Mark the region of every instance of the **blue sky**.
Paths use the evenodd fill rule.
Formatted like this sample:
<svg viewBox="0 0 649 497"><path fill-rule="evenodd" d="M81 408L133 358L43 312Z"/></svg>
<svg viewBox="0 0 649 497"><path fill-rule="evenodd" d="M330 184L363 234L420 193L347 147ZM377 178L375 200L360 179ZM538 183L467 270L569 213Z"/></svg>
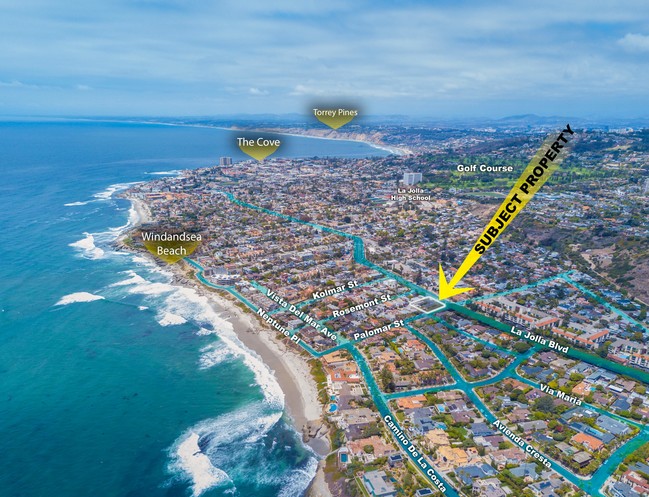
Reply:
<svg viewBox="0 0 649 497"><path fill-rule="evenodd" d="M446 117L500 117L513 114L565 115L583 117L646 117L649 112L649 3L645 0L614 1L576 0L569 2L545 1L393 1L223 0L0 0L0 115L201 115L306 112L313 102L356 101L367 114L401 114Z"/></svg>

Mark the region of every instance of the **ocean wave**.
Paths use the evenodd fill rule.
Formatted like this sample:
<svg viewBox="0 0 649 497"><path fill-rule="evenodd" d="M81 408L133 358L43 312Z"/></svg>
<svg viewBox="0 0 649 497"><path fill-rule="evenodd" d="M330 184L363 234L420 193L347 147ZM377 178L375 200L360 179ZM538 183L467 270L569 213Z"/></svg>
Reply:
<svg viewBox="0 0 649 497"><path fill-rule="evenodd" d="M128 289L128 292L132 294L137 294L153 296L157 296L174 291L175 287L169 284L160 282L152 282L145 280L143 283L137 284Z"/></svg>
<svg viewBox="0 0 649 497"><path fill-rule="evenodd" d="M222 318L220 314L213 307L210 299L191 288L168 285L175 290L164 301L164 311L178 315L201 326L200 334L207 334L211 329L211 333L216 334L232 355L241 358L246 366L254 373L256 383L261 389L267 403L280 411L284 409L284 395L273 372L263 361L257 353L247 348L239 339L230 322Z"/></svg>
<svg viewBox="0 0 649 497"><path fill-rule="evenodd" d="M250 404L235 411L196 424L183 433L169 450L170 461L168 468L174 480L189 482L194 492L194 497L198 497L197 488L206 488L201 484L207 480L208 471L198 473L187 470L180 450L190 439L193 447L198 446L200 453L208 458L211 467L220 470L228 476L233 488L240 483L249 492L256 487L275 488L277 496L288 497L302 495L316 473L318 459L309 447L298 449L300 436L295 430L281 421L283 413L270 410L264 401ZM213 482L215 486L223 486L223 480Z"/></svg>
<svg viewBox="0 0 649 497"><path fill-rule="evenodd" d="M94 235L86 232L84 238L76 242L69 244L69 246L80 250L83 256L89 259L98 259L103 258L105 254L104 250L100 248L95 245L95 240Z"/></svg>
<svg viewBox="0 0 649 497"><path fill-rule="evenodd" d="M238 463L245 463L237 457L237 452L260 441L278 423L282 416L282 412L268 413L266 404L258 402L241 409L215 418L203 421L192 427L179 438L169 451L171 459L167 469L177 478L191 482L193 496L197 497L207 490L228 482L233 483L229 474L218 466L219 462L234 466Z"/></svg>
<svg viewBox="0 0 649 497"><path fill-rule="evenodd" d="M284 407L284 395L274 374L257 353L247 348L239 339L231 323L222 317L213 306L211 300L194 289L161 281L149 281L133 270L124 272L128 277L109 286L113 288L123 287L127 293L147 296L147 304L156 308L158 322L165 326L187 322L191 322L199 327L198 335L216 334L221 344L233 358L240 358L254 374L255 382L261 389L268 404L281 411ZM172 277L171 273L160 269L147 259L134 255L133 260L145 266L147 270L154 270L169 282ZM199 359L200 367L206 367L212 361L216 359L215 355Z"/></svg>
<svg viewBox="0 0 649 497"><path fill-rule="evenodd" d="M111 287L127 286L131 285L147 283L145 279L134 271L132 270L128 270L121 273L125 274L129 276L129 278L120 281L112 284L109 286Z"/></svg>
<svg viewBox="0 0 649 497"><path fill-rule="evenodd" d="M147 257L142 255L135 255L131 254L131 258L132 262L138 265L145 268L149 272L162 274L171 280L172 274L171 272L155 263L152 258Z"/></svg>
<svg viewBox="0 0 649 497"><path fill-rule="evenodd" d="M62 297L59 300L55 305L58 306L68 305L74 303L90 302L98 300L102 300L105 298L103 296L97 295L87 292L77 292L75 293L69 294Z"/></svg>
<svg viewBox="0 0 649 497"><path fill-rule="evenodd" d="M84 232L85 238L68 245L80 250L85 258L92 259L103 259L108 251L111 256L123 256L128 254L125 252L113 250L112 244L126 231L139 222L139 217L135 208L131 206L126 224L114 228L110 228L106 231L92 233Z"/></svg>
<svg viewBox="0 0 649 497"><path fill-rule="evenodd" d="M129 182L127 183L118 183L108 186L104 191L93 194L93 197L100 200L107 200L111 198L116 192L124 190L129 188L131 186L142 182Z"/></svg>
<svg viewBox="0 0 649 497"><path fill-rule="evenodd" d="M213 466L208 456L202 453L199 444L200 437L196 432L191 432L176 446L174 459L169 468L172 472L186 475L192 483L192 492L195 497L199 496L207 490L231 481L227 473Z"/></svg>
<svg viewBox="0 0 649 497"><path fill-rule="evenodd" d="M181 174L182 174L182 170L172 170L168 171L164 171L148 172L145 174L150 175L165 175L167 176L172 175L177 176Z"/></svg>
<svg viewBox="0 0 649 497"><path fill-rule="evenodd" d="M135 255L132 257L132 261L139 264L146 265L151 265L151 261L147 258L143 256L139 255Z"/></svg>
<svg viewBox="0 0 649 497"><path fill-rule="evenodd" d="M232 360L237 357L232 351L222 345L221 342L217 342L201 349L201 354L199 361L200 369L208 369L218 364Z"/></svg>
<svg viewBox="0 0 649 497"><path fill-rule="evenodd" d="M77 202L72 202L64 204L64 206L68 207L75 206L81 206L89 204L89 203L93 201L75 201Z"/></svg>
<svg viewBox="0 0 649 497"><path fill-rule="evenodd" d="M157 320L161 326L167 326L180 325L188 322L187 320L180 316L167 312L163 312L161 316Z"/></svg>
<svg viewBox="0 0 649 497"><path fill-rule="evenodd" d="M297 468L287 474L282 483L280 492L277 497L293 497L297 495L302 495L305 490L313 479L317 471L318 463L317 458L313 457L308 460L307 466L304 468Z"/></svg>
<svg viewBox="0 0 649 497"><path fill-rule="evenodd" d="M109 228L106 232L97 233L97 235L102 235L107 236L108 241L112 242L125 232L132 228L140 222L140 217L137 211L133 205L129 209L129 214L127 220L125 224L121 226Z"/></svg>

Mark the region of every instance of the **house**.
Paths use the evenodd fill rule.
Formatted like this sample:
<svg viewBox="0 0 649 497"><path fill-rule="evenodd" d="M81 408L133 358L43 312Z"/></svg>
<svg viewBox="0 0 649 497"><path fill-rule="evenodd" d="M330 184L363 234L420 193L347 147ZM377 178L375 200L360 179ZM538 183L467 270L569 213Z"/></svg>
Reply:
<svg viewBox="0 0 649 497"><path fill-rule="evenodd" d="M472 415L473 413L469 411L457 411L451 413L451 417L452 417L455 423L469 423L473 420Z"/></svg>
<svg viewBox="0 0 649 497"><path fill-rule="evenodd" d="M408 415L412 423L411 430L419 435L423 435L434 428L434 424L431 416L431 412L430 408L426 407L427 408L420 408L414 409L408 412Z"/></svg>
<svg viewBox="0 0 649 497"><path fill-rule="evenodd" d="M376 470L365 473L362 480L365 487L372 497L396 497L397 493L396 487L394 485L383 471Z"/></svg>
<svg viewBox="0 0 649 497"><path fill-rule="evenodd" d="M569 445L564 442L559 442L561 443L556 444L556 448L564 454L564 455L569 456L573 455L573 454L578 451L573 447Z"/></svg>
<svg viewBox="0 0 649 497"><path fill-rule="evenodd" d="M372 462L374 459L386 456L395 453L396 451L392 445L386 443L378 436L375 435L370 437L347 442L347 448L352 456L357 458L366 463ZM372 447L371 452L366 452L366 447Z"/></svg>
<svg viewBox="0 0 649 497"><path fill-rule="evenodd" d="M472 433L474 437L479 436L486 436L493 435L495 432L484 423L473 423L469 429Z"/></svg>
<svg viewBox="0 0 649 497"><path fill-rule="evenodd" d="M515 476L520 478L524 478L528 477L535 481L538 477L538 474L536 470L536 465L532 463L525 463L516 468L511 469L510 472Z"/></svg>
<svg viewBox="0 0 649 497"><path fill-rule="evenodd" d="M469 459L468 454L462 448L452 448L449 446L439 446L437 453L437 460L440 468L448 468L449 469L454 467L463 465L468 463Z"/></svg>
<svg viewBox="0 0 649 497"><path fill-rule="evenodd" d="M455 472L456 474L462 482L463 485L473 485L473 481L476 479L484 478L488 476L493 476L497 473L490 465L483 463L480 464L460 467L458 467Z"/></svg>
<svg viewBox="0 0 649 497"><path fill-rule="evenodd" d="M523 431L526 434L536 431L545 431L547 428L547 422L542 420L538 420L534 421L530 421L524 422L519 424L519 426Z"/></svg>
<svg viewBox="0 0 649 497"><path fill-rule="evenodd" d="M435 428L425 433L424 437L426 445L432 450L434 447L445 446L450 446L450 442L446 431L439 428Z"/></svg>
<svg viewBox="0 0 649 497"><path fill-rule="evenodd" d="M532 438L540 443L544 443L553 444L555 440L551 437L542 432L536 432L532 434Z"/></svg>
<svg viewBox="0 0 649 497"><path fill-rule="evenodd" d="M527 457L526 453L516 448L510 448L492 452L488 454L493 464L499 468L503 468L509 464L519 464L525 461Z"/></svg>
<svg viewBox="0 0 649 497"><path fill-rule="evenodd" d="M362 408L343 410L340 411L340 424L344 431L348 439L355 440L363 437L363 431L368 425L377 423L377 414L369 409L370 408Z"/></svg>
<svg viewBox="0 0 649 497"><path fill-rule="evenodd" d="M622 476L621 481L631 486L634 490L638 492L642 495L649 495L649 483L644 477L639 468L633 467L627 470ZM641 465L645 467L646 469L646 465Z"/></svg>
<svg viewBox="0 0 649 497"><path fill-rule="evenodd" d="M600 415L596 421L596 425L604 431L616 436L621 436L626 435L630 431L629 427L625 424L621 422L604 415Z"/></svg>
<svg viewBox="0 0 649 497"><path fill-rule="evenodd" d="M591 384L585 381L583 381L573 387L571 392L575 395L582 397L586 396L590 393L593 388Z"/></svg>
<svg viewBox="0 0 649 497"><path fill-rule="evenodd" d="M619 398L612 404L612 408L616 409L617 410L630 410L631 406L631 404L624 398Z"/></svg>
<svg viewBox="0 0 649 497"><path fill-rule="evenodd" d="M509 421L513 423L516 423L528 420L530 416L530 412L529 409L521 408L515 408L506 416Z"/></svg>
<svg viewBox="0 0 649 497"><path fill-rule="evenodd" d="M473 495L480 497L506 497L507 493L502 489L500 481L496 478L489 478L487 479L480 479L474 480L472 490Z"/></svg>
<svg viewBox="0 0 649 497"><path fill-rule="evenodd" d="M609 433L605 433L592 427L587 424L579 422L571 422L569 425L571 428L589 435L601 441L605 444L609 443L615 439L614 435Z"/></svg>
<svg viewBox="0 0 649 497"><path fill-rule="evenodd" d="M563 484L562 480L551 478L553 479L544 480L532 484L528 486L528 487L533 494L539 497L555 497L559 495L555 491Z"/></svg>
<svg viewBox="0 0 649 497"><path fill-rule="evenodd" d="M633 488L629 485L618 480L612 487L609 487L613 496L614 497L641 497L640 494L633 490Z"/></svg>
<svg viewBox="0 0 649 497"><path fill-rule="evenodd" d="M592 459L592 456L588 453L584 451L580 451L582 452L578 452L573 456L572 460L578 464L582 468L588 465Z"/></svg>
<svg viewBox="0 0 649 497"><path fill-rule="evenodd" d="M596 451L600 449L604 446L603 442L592 436L584 433L578 433L572 437L571 442L573 443L580 444L588 448L592 451Z"/></svg>
<svg viewBox="0 0 649 497"><path fill-rule="evenodd" d="M408 397L405 397L397 399L397 405L399 409L414 409L424 407L426 402L426 397L422 394L420 395L416 395Z"/></svg>

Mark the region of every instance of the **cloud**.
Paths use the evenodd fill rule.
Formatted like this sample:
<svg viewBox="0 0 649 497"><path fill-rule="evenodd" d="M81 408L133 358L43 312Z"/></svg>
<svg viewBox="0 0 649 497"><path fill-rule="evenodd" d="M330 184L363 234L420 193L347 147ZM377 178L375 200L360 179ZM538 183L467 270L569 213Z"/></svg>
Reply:
<svg viewBox="0 0 649 497"><path fill-rule="evenodd" d="M0 81L0 87L10 88L23 89L40 89L44 88L44 86L33 84L25 83L21 81L15 80L9 81Z"/></svg>
<svg viewBox="0 0 649 497"><path fill-rule="evenodd" d="M260 89L255 87L251 87L248 91L249 94L255 96L264 96L269 95L270 91Z"/></svg>
<svg viewBox="0 0 649 497"><path fill-rule="evenodd" d="M501 112L551 114L575 109L622 108L612 100L632 96L636 102L649 99L649 65L638 63L637 57L620 57L620 50L647 51L647 36L641 34L649 19L647 0L630 0L624 9L604 3L592 9L592 0L578 0L568 3L552 0L540 4L510 0L492 4L476 1L450 2L366 0L295 1L109 0L71 5L38 0L23 0L2 8L0 19L0 62L3 92L10 93L14 113L32 103L53 113L160 114L196 115L248 112L301 112L310 98L361 98L369 113L488 113Z"/></svg>
<svg viewBox="0 0 649 497"><path fill-rule="evenodd" d="M636 34L632 33L628 33L622 38L617 41L621 46L630 51L643 52L649 52L649 35Z"/></svg>

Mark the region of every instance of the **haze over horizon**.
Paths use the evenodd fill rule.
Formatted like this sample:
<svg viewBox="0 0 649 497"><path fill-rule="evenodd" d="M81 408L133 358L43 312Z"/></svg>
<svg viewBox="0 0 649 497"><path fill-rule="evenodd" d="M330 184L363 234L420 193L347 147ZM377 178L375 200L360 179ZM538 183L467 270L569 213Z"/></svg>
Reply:
<svg viewBox="0 0 649 497"><path fill-rule="evenodd" d="M0 115L204 116L242 114L304 114L314 102L354 102L371 115L437 116L441 118L500 117L524 114L588 117L645 118L649 107L649 3L637 0L621 7L613 2L592 1L528 3L508 1L495 6L473 1L456 2L442 1L432 6L425 1L392 2L294 2L282 0L269 5L265 2L150 0L63 3L39 0L0 5Z"/></svg>

